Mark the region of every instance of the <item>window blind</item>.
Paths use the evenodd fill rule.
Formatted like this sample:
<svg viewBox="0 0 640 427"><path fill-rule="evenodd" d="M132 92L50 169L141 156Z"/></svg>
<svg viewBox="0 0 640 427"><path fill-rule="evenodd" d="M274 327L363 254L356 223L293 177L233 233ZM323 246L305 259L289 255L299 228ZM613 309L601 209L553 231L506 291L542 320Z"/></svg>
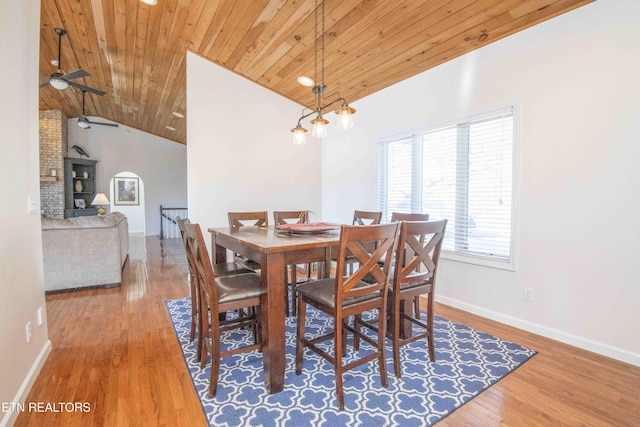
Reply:
<svg viewBox="0 0 640 427"><path fill-rule="evenodd" d="M429 213L431 218L448 218L443 250L459 254L510 262L511 258L512 225L514 129L514 115L511 107L452 125L413 133L379 143L378 182L378 206L388 221L392 212L418 212Z"/></svg>

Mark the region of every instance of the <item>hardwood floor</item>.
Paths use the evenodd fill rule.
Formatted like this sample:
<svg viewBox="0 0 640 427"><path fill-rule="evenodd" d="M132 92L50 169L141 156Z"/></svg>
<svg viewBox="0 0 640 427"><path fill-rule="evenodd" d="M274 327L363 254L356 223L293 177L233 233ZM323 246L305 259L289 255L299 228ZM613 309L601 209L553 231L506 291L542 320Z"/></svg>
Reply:
<svg viewBox="0 0 640 427"><path fill-rule="evenodd" d="M164 304L165 300L189 296L186 276L156 237L132 237L130 259L126 262L122 286L110 289L93 289L47 295L47 312L50 337L53 349L26 401L54 405L53 410L41 412L26 411L18 416L15 426L203 426L207 424L187 370ZM540 352L520 368L442 421L438 426L640 426L640 368L616 361L438 304L436 314L534 349ZM88 402L90 411L66 412L57 402Z"/></svg>

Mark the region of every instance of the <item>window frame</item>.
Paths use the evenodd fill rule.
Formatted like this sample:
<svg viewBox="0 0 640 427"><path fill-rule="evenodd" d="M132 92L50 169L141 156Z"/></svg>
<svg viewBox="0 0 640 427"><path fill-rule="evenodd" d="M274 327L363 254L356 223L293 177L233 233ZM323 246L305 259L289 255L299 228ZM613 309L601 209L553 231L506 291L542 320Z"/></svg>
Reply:
<svg viewBox="0 0 640 427"><path fill-rule="evenodd" d="M502 259L495 257L467 252L454 251L442 248L441 258L453 261L510 271L516 271L517 261L518 224L519 176L519 106L517 102L511 102L444 123L431 126L411 129L404 132L396 132L392 134L387 134L377 140L377 205L383 212L383 218L389 216L388 199L388 148L389 144L403 139L412 140L412 177L422 178L422 160L416 160L416 152L422 150L422 145L415 143L426 133L454 126L468 125L472 122L499 115L504 112L511 110L513 117L513 129L511 185L511 220L509 250L509 259ZM421 194L415 199L411 198L411 212L419 211L421 204ZM419 163L417 169L415 163Z"/></svg>

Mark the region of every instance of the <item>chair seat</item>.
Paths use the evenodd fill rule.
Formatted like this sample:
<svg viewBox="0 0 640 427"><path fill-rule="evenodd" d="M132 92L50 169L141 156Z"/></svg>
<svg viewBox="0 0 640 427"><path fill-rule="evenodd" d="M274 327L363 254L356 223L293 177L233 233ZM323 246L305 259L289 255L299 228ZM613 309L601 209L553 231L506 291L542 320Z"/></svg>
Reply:
<svg viewBox="0 0 640 427"><path fill-rule="evenodd" d="M239 255L235 255L235 263L238 264L244 268L248 269L252 271L260 270L261 268L260 264L257 262Z"/></svg>
<svg viewBox="0 0 640 427"><path fill-rule="evenodd" d="M432 284L430 280L420 280L422 281L408 282L404 282L400 284L400 290L403 291L408 290L413 288L424 287ZM389 288L392 293L395 289L393 283L390 283L390 287ZM426 292L429 292L431 288L423 290Z"/></svg>
<svg viewBox="0 0 640 427"><path fill-rule="evenodd" d="M213 265L214 275L218 277L236 274L253 273L253 270L247 268L241 264L237 262L228 262L226 263L219 263Z"/></svg>
<svg viewBox="0 0 640 427"><path fill-rule="evenodd" d="M258 274L251 272L250 273L238 274L232 276L216 277L215 280L218 296L218 300L220 304L247 299L260 296L263 292L261 285L261 279Z"/></svg>
<svg viewBox="0 0 640 427"><path fill-rule="evenodd" d="M335 308L335 292L336 282L335 278L328 278L299 284L296 288L296 293L300 294L319 303L329 307ZM380 293L376 291L361 297L353 298L347 298L343 300L343 307L351 305L379 297ZM355 287L363 287L370 286L370 284L363 281L360 281Z"/></svg>

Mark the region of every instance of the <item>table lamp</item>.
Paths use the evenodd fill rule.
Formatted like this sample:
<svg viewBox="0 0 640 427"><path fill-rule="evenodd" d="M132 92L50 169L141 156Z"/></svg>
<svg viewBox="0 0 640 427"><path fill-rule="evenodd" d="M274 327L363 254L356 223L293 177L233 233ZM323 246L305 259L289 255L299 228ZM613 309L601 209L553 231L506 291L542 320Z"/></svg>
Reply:
<svg viewBox="0 0 640 427"><path fill-rule="evenodd" d="M103 205L109 205L110 203L105 194L103 193L97 193L91 204L95 206L95 205L99 205L98 211L98 215L104 215L106 211L105 210L102 206Z"/></svg>

